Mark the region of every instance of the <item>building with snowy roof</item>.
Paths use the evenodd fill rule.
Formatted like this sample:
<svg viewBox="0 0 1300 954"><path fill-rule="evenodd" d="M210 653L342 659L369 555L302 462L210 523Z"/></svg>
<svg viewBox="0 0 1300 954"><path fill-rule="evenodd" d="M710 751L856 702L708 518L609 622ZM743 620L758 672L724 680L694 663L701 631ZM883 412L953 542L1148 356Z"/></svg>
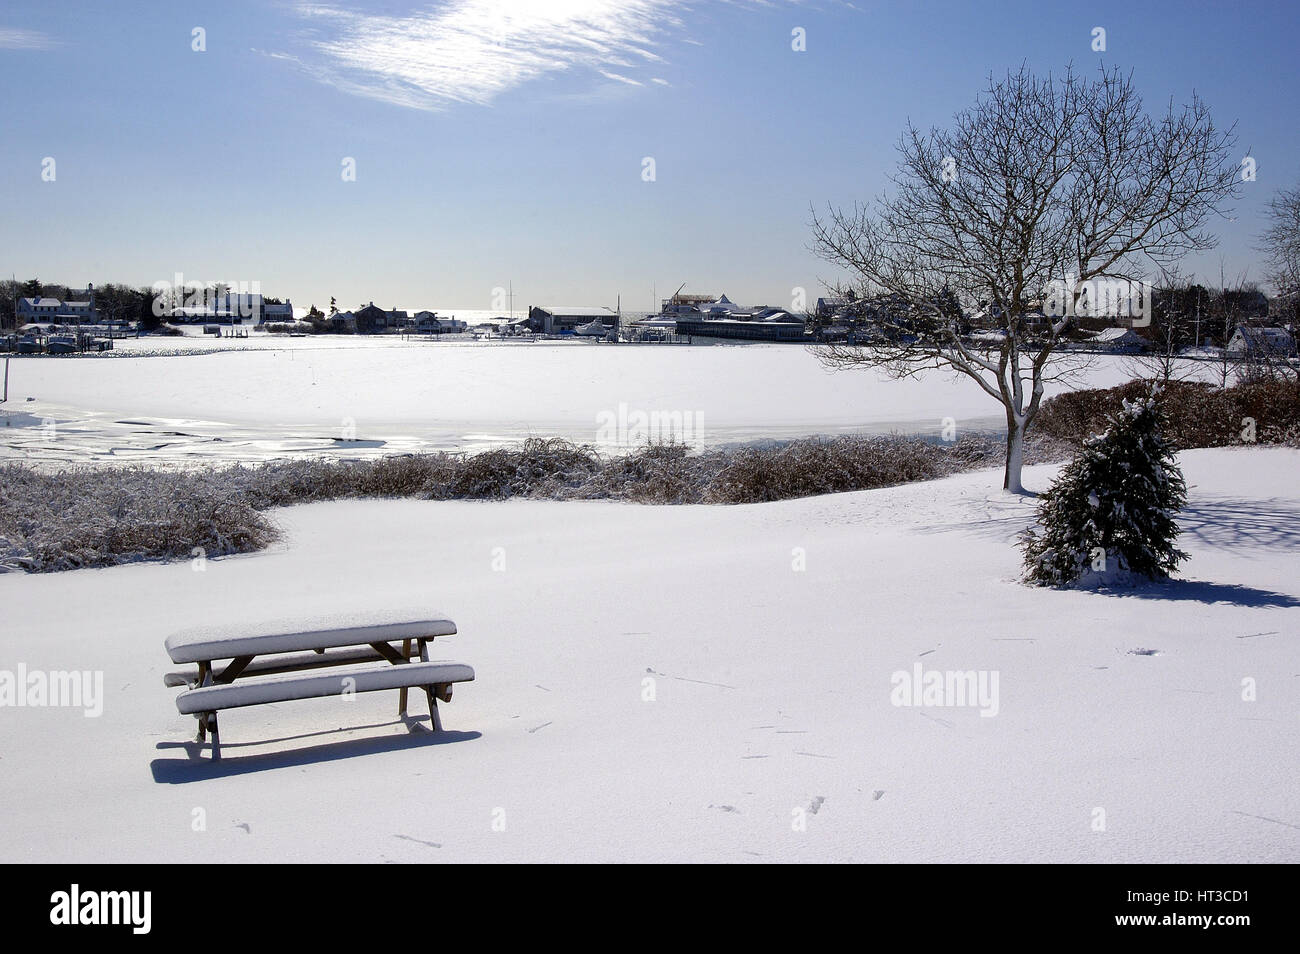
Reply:
<svg viewBox="0 0 1300 954"><path fill-rule="evenodd" d="M1282 327L1255 327L1244 325L1239 325L1228 342L1226 350L1232 354L1254 357L1294 357L1298 351L1295 337Z"/></svg>
<svg viewBox="0 0 1300 954"><path fill-rule="evenodd" d="M534 331L546 334L561 334L574 331L577 327L590 325L594 320L599 320L609 328L616 330L619 326L619 314L615 310L600 306L529 306L528 325Z"/></svg>

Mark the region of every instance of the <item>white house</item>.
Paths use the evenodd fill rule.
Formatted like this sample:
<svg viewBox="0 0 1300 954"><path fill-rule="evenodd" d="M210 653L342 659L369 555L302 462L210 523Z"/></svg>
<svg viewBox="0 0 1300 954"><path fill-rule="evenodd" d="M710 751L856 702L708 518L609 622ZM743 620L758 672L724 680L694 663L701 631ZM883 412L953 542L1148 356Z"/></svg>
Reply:
<svg viewBox="0 0 1300 954"><path fill-rule="evenodd" d="M93 300L76 301L62 300L46 297L20 298L17 305L18 324L44 322L50 322L60 324L83 323L94 323L97 319L97 312Z"/></svg>
<svg viewBox="0 0 1300 954"><path fill-rule="evenodd" d="M181 306L172 308L169 314L170 319L177 322L224 323L240 324L245 323L259 324L263 322L264 302L261 293L247 293L224 291L206 288L191 293L185 297Z"/></svg>
<svg viewBox="0 0 1300 954"><path fill-rule="evenodd" d="M1227 351L1231 354L1251 356L1293 357L1297 352L1296 338L1282 327L1254 327L1239 325L1228 342Z"/></svg>
<svg viewBox="0 0 1300 954"><path fill-rule="evenodd" d="M17 312L19 323L50 322L54 321L62 302L58 299L43 297L29 298L25 297L18 300Z"/></svg>

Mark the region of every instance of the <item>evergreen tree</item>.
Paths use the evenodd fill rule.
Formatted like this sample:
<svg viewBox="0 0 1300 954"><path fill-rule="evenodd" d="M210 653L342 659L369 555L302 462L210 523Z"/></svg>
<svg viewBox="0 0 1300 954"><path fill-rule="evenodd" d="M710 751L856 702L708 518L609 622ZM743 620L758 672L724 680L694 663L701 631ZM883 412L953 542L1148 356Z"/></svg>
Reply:
<svg viewBox="0 0 1300 954"><path fill-rule="evenodd" d="M146 331L155 331L162 323L162 319L155 311L155 302L160 298L157 290L148 286L143 286L138 290L139 300L137 318L140 329Z"/></svg>
<svg viewBox="0 0 1300 954"><path fill-rule="evenodd" d="M1080 455L1066 465L1042 499L1037 513L1041 531L1027 530L1022 541L1027 582L1048 586L1095 585L1167 578L1188 555L1174 547L1179 530L1173 517L1186 501L1186 486L1175 459L1175 447L1163 436L1164 415L1155 388L1148 397L1125 403L1122 410L1109 419L1107 432L1089 439Z"/></svg>

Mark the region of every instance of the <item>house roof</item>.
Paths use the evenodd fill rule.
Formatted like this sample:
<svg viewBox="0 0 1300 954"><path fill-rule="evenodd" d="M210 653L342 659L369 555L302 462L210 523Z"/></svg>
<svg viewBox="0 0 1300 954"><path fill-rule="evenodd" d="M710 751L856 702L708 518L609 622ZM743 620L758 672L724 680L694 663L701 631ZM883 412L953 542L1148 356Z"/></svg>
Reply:
<svg viewBox="0 0 1300 954"><path fill-rule="evenodd" d="M1131 329L1120 327L1112 327L1101 330L1094 335L1092 340L1099 342L1115 342L1124 340L1131 337L1136 338L1141 337L1134 333Z"/></svg>
<svg viewBox="0 0 1300 954"><path fill-rule="evenodd" d="M32 307L58 307L61 303L59 299L42 297L33 298L25 297L20 299L20 301Z"/></svg>
<svg viewBox="0 0 1300 954"><path fill-rule="evenodd" d="M616 315L615 310L600 306L533 306L554 316L579 317L607 317Z"/></svg>
<svg viewBox="0 0 1300 954"><path fill-rule="evenodd" d="M1271 341L1287 341L1291 339L1291 335L1283 328L1274 326L1264 327L1238 326L1237 333L1250 338L1261 338Z"/></svg>

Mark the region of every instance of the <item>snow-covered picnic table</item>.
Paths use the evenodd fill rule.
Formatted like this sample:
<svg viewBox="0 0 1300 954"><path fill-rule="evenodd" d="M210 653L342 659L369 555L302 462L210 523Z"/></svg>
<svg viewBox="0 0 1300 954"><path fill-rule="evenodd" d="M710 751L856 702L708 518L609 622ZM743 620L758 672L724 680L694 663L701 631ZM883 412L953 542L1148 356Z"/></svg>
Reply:
<svg viewBox="0 0 1300 954"><path fill-rule="evenodd" d="M453 683L474 680L474 669L460 662L430 661L428 646L435 638L457 633L456 623L439 613L418 618L395 611L382 611L291 617L268 621L240 621L199 626L174 633L164 643L173 663L197 663L197 669L165 674L165 685L186 688L176 699L179 712L194 715L199 719L198 743L210 733L213 759L219 758L218 710L268 703L390 689L399 689L399 715L406 716L408 688L424 688L435 732L443 729L436 700L451 701ZM328 673L313 672L323 668L333 669Z"/></svg>

